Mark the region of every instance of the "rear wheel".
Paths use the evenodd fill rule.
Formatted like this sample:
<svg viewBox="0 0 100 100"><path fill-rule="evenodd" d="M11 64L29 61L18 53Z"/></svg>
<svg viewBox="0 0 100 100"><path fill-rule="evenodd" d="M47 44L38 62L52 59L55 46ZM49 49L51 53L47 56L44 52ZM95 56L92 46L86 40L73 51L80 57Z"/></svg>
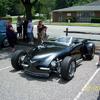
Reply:
<svg viewBox="0 0 100 100"><path fill-rule="evenodd" d="M76 68L76 64L74 59L71 57L66 57L63 61L61 65L61 77L65 80L71 80L74 76Z"/></svg>
<svg viewBox="0 0 100 100"><path fill-rule="evenodd" d="M19 70L23 69L22 65L21 64L25 57L26 53L24 50L17 50L13 55L11 59L11 63L13 68L17 70Z"/></svg>

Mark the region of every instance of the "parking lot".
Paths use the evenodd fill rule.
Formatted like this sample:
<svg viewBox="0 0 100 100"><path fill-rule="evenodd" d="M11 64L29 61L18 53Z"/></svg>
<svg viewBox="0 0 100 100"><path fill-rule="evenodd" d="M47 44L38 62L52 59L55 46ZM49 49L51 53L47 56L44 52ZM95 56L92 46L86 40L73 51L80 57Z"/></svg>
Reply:
<svg viewBox="0 0 100 100"><path fill-rule="evenodd" d="M68 82L63 80L56 75L54 74L49 78L38 78L27 75L22 71L16 71L12 68L10 60L12 55L13 55L13 52L11 52L10 48L5 48L1 50L0 51L0 100L100 100L100 68L96 66L96 62L97 63L99 58L98 55L95 55L94 59L90 61L85 61L81 62L76 71L75 76L72 80ZM60 26L48 26L48 33L50 36L51 37L59 37L65 35L65 33L63 33L66 27ZM95 39L100 39L100 36L88 35L74 34L74 33L72 34L68 34L71 36L81 37ZM69 27L70 30L74 29L78 30L79 28L81 31L84 30L90 32L90 30L94 32L99 32L99 28L87 28L87 30L84 29L86 28L73 27ZM28 49L28 47L27 46L17 45L16 49ZM36 25L34 31L35 35L36 35Z"/></svg>
<svg viewBox="0 0 100 100"><path fill-rule="evenodd" d="M98 60L98 55L95 55L95 58L91 61L85 61L81 62L76 71L75 76L71 81L67 82L61 79L56 75L53 75L49 78L37 78L30 76L26 75L23 71L16 71L12 68L10 63L10 59L13 53L10 52L9 48L5 48L0 51L0 100L100 100L100 68L97 68L96 63ZM27 47L23 46L17 46L17 49L25 48L29 49Z"/></svg>

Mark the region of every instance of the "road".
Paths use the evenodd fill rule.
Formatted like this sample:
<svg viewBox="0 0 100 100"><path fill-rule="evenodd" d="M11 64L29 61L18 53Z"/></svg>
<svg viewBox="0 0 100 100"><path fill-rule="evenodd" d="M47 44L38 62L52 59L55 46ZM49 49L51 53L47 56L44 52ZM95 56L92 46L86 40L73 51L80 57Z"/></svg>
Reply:
<svg viewBox="0 0 100 100"><path fill-rule="evenodd" d="M64 30L65 31L67 27L69 31L75 31L88 32L96 33L100 33L100 27L87 27L73 26L61 26L51 25L47 25L48 29L47 30L47 34L48 34L50 38L55 37L65 36ZM93 35L89 34L91 35L87 34L79 34L69 33L69 36L79 37L83 38L92 39L100 40L100 35ZM37 37L37 27L38 26L34 25L34 29L33 33L34 31L34 36ZM16 26L17 25L13 24L15 30L16 30Z"/></svg>
<svg viewBox="0 0 100 100"><path fill-rule="evenodd" d="M75 76L71 81L67 82L61 79L56 75L53 75L49 78L37 78L27 75L22 71L16 71L12 68L10 60L12 55L13 55L13 52L10 51L10 48L5 48L1 50L0 51L0 100L100 100L100 67L97 68L96 64L98 61L98 55L95 55L94 59L91 61L84 61L80 63L80 66L78 66L76 71ZM48 32L47 32L50 36L51 37L55 37L55 36L59 37L65 34L65 33L62 32L64 31L66 27L62 26L48 26ZM18 46L15 48L20 49L28 49L28 47L24 46ZM35 34L36 32L36 27L35 25L34 32ZM95 29L99 31L98 27L92 30L95 31ZM81 37L83 37L82 34ZM75 33L74 35L76 36ZM92 29L91 27L90 29ZM87 29L88 31L88 28ZM89 37L90 39L90 36Z"/></svg>
<svg viewBox="0 0 100 100"><path fill-rule="evenodd" d="M100 27L86 27L72 26L59 26L51 25L47 25L48 29L47 30L47 34L51 37L55 37L64 36L65 35L64 31L65 31L67 27L69 31L75 31L88 32L96 33L100 33ZM95 39L100 40L100 35L93 35L89 34L91 35L87 34L79 34L69 33L69 36L79 37L84 38L91 39ZM34 32L36 35L36 26L34 26Z"/></svg>
<svg viewBox="0 0 100 100"><path fill-rule="evenodd" d="M75 76L71 81L67 82L61 79L56 75L53 75L49 78L35 78L31 76L26 75L23 71L15 71L11 66L10 59L13 54L9 49L10 48L7 48L0 51L0 100L98 100L100 99L100 92L99 94L100 88L100 75L99 77L100 72L100 68L97 68L96 63L98 61L98 57L96 54L95 57L92 61L83 61L78 67L76 71ZM17 46L18 49L25 48L29 49L27 48L29 47L22 46ZM88 86L86 85L88 82ZM94 76L95 73L95 78ZM86 86L85 88L83 87ZM84 88L84 92L83 90ZM81 96L80 94L81 92ZM98 97L99 99L97 99Z"/></svg>

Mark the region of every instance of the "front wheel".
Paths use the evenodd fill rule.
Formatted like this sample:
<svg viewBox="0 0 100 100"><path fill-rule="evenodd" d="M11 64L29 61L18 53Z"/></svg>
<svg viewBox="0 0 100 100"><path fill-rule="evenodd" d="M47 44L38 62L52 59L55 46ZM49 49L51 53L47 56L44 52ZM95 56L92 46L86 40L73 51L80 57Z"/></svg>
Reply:
<svg viewBox="0 0 100 100"><path fill-rule="evenodd" d="M8 39L6 38L5 37L2 43L2 47L8 47L9 45Z"/></svg>
<svg viewBox="0 0 100 100"><path fill-rule="evenodd" d="M68 81L72 79L74 76L76 69L76 63L74 59L73 58L68 56L69 57L67 57L62 61L61 68L61 76L64 80L68 80Z"/></svg>
<svg viewBox="0 0 100 100"><path fill-rule="evenodd" d="M17 50L13 55L11 59L11 63L13 68L17 70L19 70L23 69L22 65L21 64L25 57L26 53L24 50Z"/></svg>

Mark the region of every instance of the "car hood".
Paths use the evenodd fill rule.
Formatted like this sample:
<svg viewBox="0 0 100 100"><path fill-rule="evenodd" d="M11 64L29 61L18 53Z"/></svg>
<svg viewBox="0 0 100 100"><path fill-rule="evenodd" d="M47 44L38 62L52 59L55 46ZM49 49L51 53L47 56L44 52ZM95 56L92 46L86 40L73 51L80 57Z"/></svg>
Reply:
<svg viewBox="0 0 100 100"><path fill-rule="evenodd" d="M36 62L40 65L48 66L52 60L59 56L61 56L65 54L66 51L66 53L69 52L70 48L69 47L61 46L50 46L48 47L43 47L36 50L35 49L34 55L31 60L31 61Z"/></svg>
<svg viewBox="0 0 100 100"><path fill-rule="evenodd" d="M37 53L39 54L37 55L41 54L39 55L43 54L46 54L56 52L54 53L62 51L64 48L65 47L45 47L47 48L42 48L38 49Z"/></svg>

